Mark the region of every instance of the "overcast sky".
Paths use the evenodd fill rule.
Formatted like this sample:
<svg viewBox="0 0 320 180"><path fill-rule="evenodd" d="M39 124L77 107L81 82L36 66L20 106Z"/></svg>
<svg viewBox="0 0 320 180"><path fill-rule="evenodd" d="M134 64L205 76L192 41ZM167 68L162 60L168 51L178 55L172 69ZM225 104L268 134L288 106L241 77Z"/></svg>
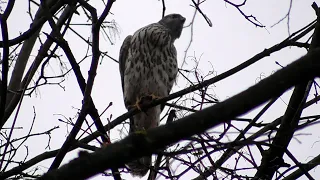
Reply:
<svg viewBox="0 0 320 180"><path fill-rule="evenodd" d="M284 40L288 35L287 21L285 20L273 27L275 23L285 16L289 8L289 0L285 1L270 0L260 1L249 1L242 9L245 14L255 16L266 28L258 28L243 17L235 7L225 4L223 0L216 1L208 0L201 5L202 10L212 22L211 28L200 14L196 15L193 32L193 41L187 53L186 64L182 67L186 69L191 68L195 65L191 57L201 58L199 68L204 75L213 70L216 74L220 74L247 60L256 54ZM55 85L42 86L30 97L24 97L23 106L16 125L25 129L15 131L15 138L27 134L33 115L33 105L36 112L36 120L34 126L34 132L41 132L58 125L61 127L53 132L50 146L52 151L59 148L65 140L67 133L66 125L57 119L73 118L81 107L82 95L73 74L71 72L62 84L65 90ZM116 0L106 20L116 22L119 32L108 32L113 43L109 42L105 36L101 35L100 47L102 51L107 51L110 56L118 60L119 50L122 42L127 35L132 34L141 27L160 20L162 13L162 1L154 0L126 1L122 0ZM287 48L267 57L243 71L224 80L212 86L212 90L220 101L232 96L257 83L261 77L266 77L282 67L274 63L277 61L284 66L305 54L307 50L296 48ZM101 113L111 101L113 104L102 117L103 123L107 124L107 119L112 113L112 120L127 111L124 107L117 63L105 57L99 66L93 89L92 96L99 113ZM308 161L320 152L319 134L315 125L306 131L299 132L308 134L297 136L298 141L293 139L290 145L293 154L302 162ZM294 0L291 11L289 25L291 33L305 26L316 18L315 14L311 6L312 0ZM27 12L26 2L17 1L12 14L9 19L10 40L26 30L31 25ZM190 23L194 10L190 5L192 1L180 0L167 0L166 5L166 14L173 13L179 13L187 18L186 24ZM286 94L261 118L266 122L273 120L283 114L291 94ZM47 150L47 136L31 138L26 142L29 149L29 159ZM84 42L71 32L67 32L66 38L79 62L85 54L87 48ZM188 27L183 30L182 36L175 43L178 54L178 62L180 67L191 36L191 29ZM183 89L189 84L180 75L172 91L173 92ZM58 63L53 60L47 70L48 75L59 75ZM90 27L78 26L73 27L86 38L90 32ZM86 78L91 58L87 58L80 66ZM40 172L46 172L52 160L47 160L40 163ZM111 141L116 141L122 138L116 129L111 132ZM316 168L310 172L315 179L320 179L319 170ZM314 105L314 107L307 109L304 114L312 113L319 109L319 105ZM82 15L75 18L74 23L87 23ZM26 151L22 148L17 155L17 159L25 157ZM96 1L98 10L99 15L103 9L101 1ZM64 163L75 157L76 153L71 153L65 158ZM100 175L93 179L109 179ZM39 46L35 47L33 55L38 51ZM121 177L129 179L130 174ZM10 126L11 121L7 122L6 127ZM63 51L59 50L60 55L64 55ZM254 113L247 115L252 118Z"/></svg>

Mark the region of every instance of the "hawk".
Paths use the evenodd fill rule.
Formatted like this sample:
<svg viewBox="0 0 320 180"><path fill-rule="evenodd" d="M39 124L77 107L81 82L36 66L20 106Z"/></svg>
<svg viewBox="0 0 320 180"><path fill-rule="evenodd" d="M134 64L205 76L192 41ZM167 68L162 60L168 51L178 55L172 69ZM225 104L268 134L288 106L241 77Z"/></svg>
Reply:
<svg viewBox="0 0 320 180"><path fill-rule="evenodd" d="M138 106L141 101L144 101L144 97L152 97L153 100L156 97L165 97L169 94L174 83L178 71L177 62L177 53L173 42L180 37L182 31L185 18L179 14L171 14L162 18L159 22L148 25L136 31L132 36L130 35L126 37L120 49L119 64L124 101L125 105L128 110L134 106ZM130 133L137 131L145 130L159 126L160 114L163 109L164 105L159 105L142 112L141 112L133 116L130 120ZM147 156L131 162L128 165L133 176L144 176L148 171L151 164L151 156Z"/></svg>

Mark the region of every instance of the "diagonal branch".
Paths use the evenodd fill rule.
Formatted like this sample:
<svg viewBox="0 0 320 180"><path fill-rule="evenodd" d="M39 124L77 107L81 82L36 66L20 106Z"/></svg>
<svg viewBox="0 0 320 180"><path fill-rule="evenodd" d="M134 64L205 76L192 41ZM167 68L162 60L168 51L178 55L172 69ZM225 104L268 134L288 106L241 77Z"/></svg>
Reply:
<svg viewBox="0 0 320 180"><path fill-rule="evenodd" d="M283 158L282 158L292 138L297 126L302 112L303 106L308 95L312 83L306 81L296 86L289 102L288 107L285 114L281 120L281 124L279 129L269 150L265 151L262 158L260 166L255 176L256 179L272 179L273 175L277 169L285 165Z"/></svg>
<svg viewBox="0 0 320 180"><path fill-rule="evenodd" d="M295 42L308 33L314 29L314 21L306 26L294 33L292 35L281 42L271 47L256 55L247 61L228 71L208 80L177 92L170 95L164 99L155 101L154 103L144 108L148 108L181 96L197 90L207 86L223 79L231 75L256 62L264 57L269 55L272 53L282 49L282 48L290 46L294 42ZM46 159L50 158L55 157L59 150L52 151L46 152L35 157L31 159L25 163L11 169L11 170L1 173L0 172L0 177L6 178L11 176L28 168ZM105 130L109 130L113 128L127 119L136 113L138 113L138 110L132 110L118 117L114 120L104 126ZM98 131L97 131L79 141L83 143L87 143L93 140L102 134ZM79 146L73 145L67 150L70 151L75 149ZM313 100L308 104L312 104L318 101L319 97Z"/></svg>
<svg viewBox="0 0 320 180"><path fill-rule="evenodd" d="M5 109L6 101L7 85L9 66L9 36L8 31L7 20L14 6L15 0L10 0L3 14L0 15L1 27L1 33L3 41L3 51L2 49L3 54L2 59L3 63L2 64L2 68L1 73L2 71L2 76L1 80L2 80L1 92L0 97L1 97L0 106L0 123L1 125L3 120Z"/></svg>
<svg viewBox="0 0 320 180"><path fill-rule="evenodd" d="M109 12L113 3L113 0L110 0L104 10L100 18L98 20L97 16L96 9L84 1L80 1L81 5L90 12L92 20L92 53L93 55L88 77L87 84L83 93L84 94L83 103L79 116L77 120L66 141L65 141L53 162L49 170L49 171L58 168L64 157L68 151L81 127L84 120L89 111L97 113L95 107L93 110L93 103L91 97L91 93L97 68L100 55L99 44L99 34L101 25L105 18ZM103 126L101 121L96 121L96 119L93 119L98 128L97 129L104 132ZM117 170L113 170L115 179L121 179L121 178ZM101 136L104 142L110 143L110 141L106 136ZM67 42L61 41L65 43ZM102 133L105 134L107 133Z"/></svg>
<svg viewBox="0 0 320 180"><path fill-rule="evenodd" d="M314 168L318 166L319 164L320 166L320 155L317 156L305 164L302 165L305 170L305 171L309 171ZM300 178L303 174L304 176L304 170L300 168L296 170L286 177L285 177L281 180L295 180Z"/></svg>
<svg viewBox="0 0 320 180"><path fill-rule="evenodd" d="M121 141L111 144L104 148L93 153L89 153L73 160L60 168L44 174L40 179L71 179L81 179L88 178L107 169L121 166L125 163L132 160L154 152L166 146L196 134L201 133L221 123L226 122L235 117L243 114L258 106L272 98L278 96L294 85L310 80L319 75L318 70L320 67L319 56L320 58L320 48L309 53L295 62L282 69L243 92L238 94L233 97L215 105L171 123L148 130L146 134L140 133L134 133Z"/></svg>
<svg viewBox="0 0 320 180"><path fill-rule="evenodd" d="M31 159L18 166L15 167L5 172L0 173L0 179L4 179L21 172L44 160L52 158L56 156L59 150L59 149L56 150L48 151L38 155ZM271 129L273 129L280 124L280 121L281 117L275 120L271 123L249 137L248 136L247 141L253 141L261 135ZM69 151L75 150L77 148L81 147L80 144L84 145L99 137L101 133L97 131L89 135L79 141L75 142L70 148ZM313 99L307 102L304 106L304 108L306 108L315 103L320 99L320 96L318 96ZM114 128L114 127L119 124L114 123L114 121L112 121L103 127L107 130ZM310 166L310 169L314 168L317 164L310 164L309 168ZM207 170L209 174L210 176L213 170L210 169L210 168ZM199 177L194 179L205 179L200 176ZM319 159L320 155L317 160L314 161L320 163Z"/></svg>
<svg viewBox="0 0 320 180"><path fill-rule="evenodd" d="M198 176L199 177L192 179L195 180L200 180L205 179L212 175L218 168L222 166L222 164L226 162L230 157L243 147L244 146L235 146L237 147L228 148L222 155L219 160L218 160L210 167L205 171ZM275 98L268 102L268 103L252 120L246 128L241 131L241 134L232 142L236 142L242 139L244 136L252 126L253 124L257 122L260 118L273 104L278 98ZM249 139L253 141L255 139L251 137L258 137L253 135L247 139ZM265 128L268 129L270 128Z"/></svg>
<svg viewBox="0 0 320 180"><path fill-rule="evenodd" d="M269 179L271 180L275 172L281 167L285 165L283 158L284 153L285 153L288 146L298 125L301 114L306 100L309 94L310 89L312 85L312 81L306 81L297 85L294 90L291 97L286 111L281 121L281 124L272 144L270 148L264 153L262 158L260 167L255 175L254 179ZM320 16L318 16L318 19L311 44L310 50L314 50L314 49L319 47L320 43L320 26L319 22ZM319 11L318 6L316 11Z"/></svg>
<svg viewBox="0 0 320 180"><path fill-rule="evenodd" d="M1 124L5 121L4 118L5 108L6 104L7 86L8 73L9 69L9 42L8 44L9 36L8 31L7 20L14 6L15 0L10 0L3 14L0 15L1 33L3 40L4 44L2 52L3 52L2 62L2 84L1 91L2 93L0 94L1 98L0 103L0 124ZM13 132L15 121L14 121L8 137L6 145L4 149L0 164L0 168L1 170L3 164L6 152Z"/></svg>
<svg viewBox="0 0 320 180"><path fill-rule="evenodd" d="M1 128L11 115L18 103L20 99L23 94L21 93L23 89L27 87L32 78L36 71L46 54L52 43L52 40L47 40L40 49L33 63L26 74L22 82L21 81L25 67L37 37L40 31L41 25L37 31L23 43L23 45L20 51L14 67L8 88L9 92L7 92L6 106L3 120L0 124ZM64 21L68 15L70 9L67 7L61 16L58 22L58 26L61 27ZM59 9L64 4L60 1L51 8L53 13ZM36 13L36 19L41 13L41 9ZM48 1L47 3L51 5L53 1ZM31 29L34 26L32 25Z"/></svg>
<svg viewBox="0 0 320 180"><path fill-rule="evenodd" d="M89 72L88 82L85 91L83 100L83 104L78 118L75 124L66 140L63 144L56 157L50 167L49 170L50 171L59 167L59 166L71 145L80 129L87 113L88 107L88 99L92 96L90 96L93 84L95 72L96 72L96 65L95 61L97 61L97 55L99 58L99 53L93 57L96 59L93 58L92 63L90 69L91 75ZM91 14L93 26L92 24L93 33L92 31L93 36L98 36L94 30L95 23L97 22L97 16L96 9L91 6L85 2L82 2ZM65 41L61 41L65 43L67 42ZM94 44L93 47L95 47ZM95 54L94 52L93 55Z"/></svg>

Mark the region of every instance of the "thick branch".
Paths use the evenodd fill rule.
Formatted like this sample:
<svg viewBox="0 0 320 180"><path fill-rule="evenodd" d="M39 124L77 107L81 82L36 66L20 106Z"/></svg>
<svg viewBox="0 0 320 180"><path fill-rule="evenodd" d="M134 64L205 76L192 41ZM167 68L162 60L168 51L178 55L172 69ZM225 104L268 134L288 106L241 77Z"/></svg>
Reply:
<svg viewBox="0 0 320 180"><path fill-rule="evenodd" d="M314 158L305 164L302 164L302 165L306 171L309 171L319 165L320 165L320 155L318 155L318 156ZM293 172L289 175L288 176L283 178L282 180L295 180L302 176L303 174L304 176L304 171L300 169L297 169L297 170Z"/></svg>
<svg viewBox="0 0 320 180"><path fill-rule="evenodd" d="M290 99L288 106L284 115L281 121L281 125L274 139L270 148L264 153L261 161L261 165L255 175L255 179L269 179L271 180L274 174L280 167L284 166L285 163L283 159L283 156L289 144L298 125L301 114L303 109L303 105L304 105L309 93L312 83L312 82L305 81L297 85L294 90ZM319 21L317 21L315 30L313 38L311 43L310 50L312 50L319 47L320 41L320 26Z"/></svg>
<svg viewBox="0 0 320 180"><path fill-rule="evenodd" d="M1 33L4 44L3 48L2 65L2 84L1 91L2 93L0 94L1 98L0 107L0 124L2 124L4 114L5 110L6 98L7 87L7 83L9 64L9 42L8 44L9 38L8 31L7 20L13 8L15 1L16 0L13 0L9 1L5 11L4 13L0 15L1 27Z"/></svg>
<svg viewBox="0 0 320 180"><path fill-rule="evenodd" d="M13 8L15 1L16 0L10 0L3 14L1 14L0 19L1 29L1 33L3 40L4 44L3 48L2 67L2 84L1 91L2 93L0 94L1 98L0 105L0 124L4 123L4 115L6 102L7 82L9 67L9 42L8 44L9 36L8 31L7 20ZM1 169L4 161L5 155L13 132L14 122L10 131L9 136L7 140L6 145L3 151L3 155L1 159L0 165L0 169ZM1 125L0 127L1 130Z"/></svg>
<svg viewBox="0 0 320 180"><path fill-rule="evenodd" d="M58 168L64 157L71 145L80 129L85 118L87 114L88 106L89 108L88 103L91 96L90 96L96 71L96 67L98 63L97 55L99 57L100 53L96 54L94 46L93 47L93 58L89 72L88 82L86 88L84 95L82 108L75 124L66 140L63 144L59 152L51 165L48 171ZM82 1L82 5L91 13L92 21L93 24L92 27L93 43L95 39L96 40L95 36L99 36L99 31L97 32L95 31L95 27L97 20L97 16L96 9L95 9L87 3Z"/></svg>
<svg viewBox="0 0 320 180"><path fill-rule="evenodd" d="M311 83L303 82L295 87L294 91L289 102L286 112L281 121L281 125L279 129L269 150L265 152L261 161L261 165L254 178L261 179L259 178L266 179L272 179L273 175L277 169L283 166L284 162L282 158L292 138L298 124L303 107L303 103L304 104L309 92Z"/></svg>
<svg viewBox="0 0 320 180"><path fill-rule="evenodd" d="M14 92L20 90L20 84L26 65L39 33L42 26L45 21L43 20L44 21L39 24L35 23L30 27L33 28L36 24L38 29L39 30L34 31L33 33L23 44L17 59L13 70L12 75L8 89ZM57 2L52 0L47 2L49 7L53 6L52 7L52 13L55 13L64 4L60 1ZM43 15L43 9L40 7L37 12L35 18L35 22L39 21ZM8 97L7 104L9 104L15 94L11 92L12 93L8 93Z"/></svg>
<svg viewBox="0 0 320 180"><path fill-rule="evenodd" d="M294 85L314 78L319 75L318 70L320 67L319 56L320 58L320 50L312 52L293 63L275 73L269 77L261 81L256 85L233 97L215 105L171 123L167 125L148 130L145 134L139 133L135 133L116 143L108 145L107 147L93 153L82 156L74 160L58 169L45 174L40 179L73 179L82 179L90 177L107 169L120 166L129 161L151 153L168 145L196 134L201 133L223 122L227 122L231 119L235 117L243 114L260 105L270 99L278 96Z"/></svg>
<svg viewBox="0 0 320 180"><path fill-rule="evenodd" d="M11 91L7 93L6 107L4 117L2 122L0 122L0 127L2 127L13 111L18 103L22 95L21 90L27 86L31 80L38 67L42 61L43 58L46 54L52 43L52 40L47 40L40 49L38 54L29 70L26 74L22 82L21 81L27 62L36 39L40 30L41 25L38 30L26 41L24 43L20 51L14 67L8 88ZM48 1L48 4L57 3L50 9L55 12L64 4L62 2ZM69 13L68 7L61 16L60 21L58 22L61 27L64 22L65 15ZM40 9L36 14L36 18L42 14ZM63 23L60 24L62 20Z"/></svg>
<svg viewBox="0 0 320 180"><path fill-rule="evenodd" d="M49 170L50 170L54 169L58 167L62 161L65 155L68 151L72 144L76 136L79 131L82 124L89 110L92 103L91 96L90 96L92 89L95 77L98 64L99 56L100 58L99 41L99 35L100 27L104 19L107 15L112 5L113 1L109 1L105 9L100 18L100 19L97 18L96 9L91 6L86 2L84 1L80 1L81 5L89 11L91 15L92 19L92 37L93 41L92 48L92 60L89 72L89 75L86 87L84 93L83 104L78 118L66 141L64 143L62 147L53 162ZM106 139L102 139L106 142L109 141Z"/></svg>

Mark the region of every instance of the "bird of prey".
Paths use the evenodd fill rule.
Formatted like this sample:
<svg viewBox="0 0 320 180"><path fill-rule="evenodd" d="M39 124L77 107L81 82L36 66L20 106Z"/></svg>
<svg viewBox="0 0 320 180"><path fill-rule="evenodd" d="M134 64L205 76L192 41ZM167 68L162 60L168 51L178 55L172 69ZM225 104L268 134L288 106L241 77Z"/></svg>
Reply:
<svg viewBox="0 0 320 180"><path fill-rule="evenodd" d="M179 38L182 32L184 21L185 23L185 18L179 14L171 14L162 18L159 22L148 25L136 31L132 36L130 35L126 37L120 49L119 64L124 101L125 105L128 110L135 106L139 107L139 103L146 97L151 97L151 99L168 96L175 81L178 69L177 62L177 53L174 44L175 40ZM130 120L130 133L137 131L147 130L151 128L159 126L160 114L164 106L163 105L159 105L139 113L133 116ZM132 175L142 177L147 173L151 164L151 156L146 156L128 163Z"/></svg>

